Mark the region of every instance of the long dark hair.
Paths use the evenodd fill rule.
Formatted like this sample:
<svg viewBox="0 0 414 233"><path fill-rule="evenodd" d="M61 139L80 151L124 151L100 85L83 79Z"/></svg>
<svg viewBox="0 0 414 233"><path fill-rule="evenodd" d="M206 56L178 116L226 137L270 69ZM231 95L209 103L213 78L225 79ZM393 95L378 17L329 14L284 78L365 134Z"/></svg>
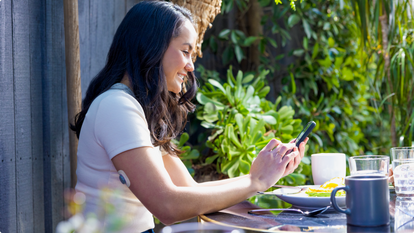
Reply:
<svg viewBox="0 0 414 233"><path fill-rule="evenodd" d="M187 91L176 94L168 91L161 62L172 38L179 36L180 26L187 20L193 21L190 12L186 9L167 2L159 1L145 1L137 4L127 13L117 30L110 48L105 66L91 82L87 90L86 95L82 102L82 111L75 116L75 125L71 125L71 129L76 132L78 139L80 134L82 125L89 107L95 98L110 88L113 84L121 82L126 71L136 98L143 108L145 113L154 146L161 146L166 152L174 154L181 154L181 151L170 141L181 133L185 126L188 112L194 111L195 106L189 101L195 96L197 89L196 78L193 72L187 72Z"/></svg>

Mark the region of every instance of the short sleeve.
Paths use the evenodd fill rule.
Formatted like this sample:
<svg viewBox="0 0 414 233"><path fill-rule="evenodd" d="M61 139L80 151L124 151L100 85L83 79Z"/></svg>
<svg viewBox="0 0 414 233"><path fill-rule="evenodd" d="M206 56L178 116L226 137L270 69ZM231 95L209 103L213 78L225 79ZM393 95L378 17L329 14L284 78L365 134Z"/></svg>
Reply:
<svg viewBox="0 0 414 233"><path fill-rule="evenodd" d="M106 151L110 159L111 159L120 153L136 148L148 146L152 147L150 132L148 126L143 109L137 101L126 93L118 95L111 95L102 100L98 108L95 123L95 136L98 142Z"/></svg>

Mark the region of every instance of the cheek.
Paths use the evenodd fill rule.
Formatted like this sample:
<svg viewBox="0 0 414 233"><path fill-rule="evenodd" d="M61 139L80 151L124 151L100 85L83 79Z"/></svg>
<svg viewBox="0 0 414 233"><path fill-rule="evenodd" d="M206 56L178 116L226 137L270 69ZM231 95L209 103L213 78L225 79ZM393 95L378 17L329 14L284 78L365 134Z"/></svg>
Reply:
<svg viewBox="0 0 414 233"><path fill-rule="evenodd" d="M163 61L163 66L166 77L167 76L175 75L175 73L176 73L183 70L186 64L184 57L182 56L181 51L167 50L167 51L164 56Z"/></svg>

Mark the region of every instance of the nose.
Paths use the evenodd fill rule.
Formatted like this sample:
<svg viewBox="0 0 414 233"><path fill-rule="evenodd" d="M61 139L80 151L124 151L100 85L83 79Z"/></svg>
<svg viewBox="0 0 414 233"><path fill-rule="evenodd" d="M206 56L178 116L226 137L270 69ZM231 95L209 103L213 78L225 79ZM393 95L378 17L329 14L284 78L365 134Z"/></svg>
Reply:
<svg viewBox="0 0 414 233"><path fill-rule="evenodd" d="M191 72L194 71L194 65L191 58L190 58L187 63L185 67L185 68L187 72Z"/></svg>

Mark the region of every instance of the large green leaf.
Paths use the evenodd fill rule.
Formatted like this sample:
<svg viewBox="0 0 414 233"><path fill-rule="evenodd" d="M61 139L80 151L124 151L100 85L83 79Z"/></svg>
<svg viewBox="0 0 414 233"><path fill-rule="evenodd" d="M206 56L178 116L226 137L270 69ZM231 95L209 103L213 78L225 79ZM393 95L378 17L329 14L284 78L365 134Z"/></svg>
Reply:
<svg viewBox="0 0 414 233"><path fill-rule="evenodd" d="M222 85L217 81L213 79L209 79L208 82L214 86L218 88L225 94L226 94L226 92Z"/></svg>
<svg viewBox="0 0 414 233"><path fill-rule="evenodd" d="M240 172L244 174L248 174L250 170L250 163L246 161L240 157L239 164Z"/></svg>
<svg viewBox="0 0 414 233"><path fill-rule="evenodd" d="M188 141L189 137L188 133L183 133L180 138L178 146L181 147L185 144L184 143Z"/></svg>
<svg viewBox="0 0 414 233"><path fill-rule="evenodd" d="M288 19L288 26L291 27L292 27L300 21L300 17L296 14L292 14Z"/></svg>
<svg viewBox="0 0 414 233"><path fill-rule="evenodd" d="M208 103L213 103L216 107L218 110L222 110L224 107L224 105L218 101L211 99L207 97L203 94L199 92L196 96L197 100L199 103L204 105Z"/></svg>

